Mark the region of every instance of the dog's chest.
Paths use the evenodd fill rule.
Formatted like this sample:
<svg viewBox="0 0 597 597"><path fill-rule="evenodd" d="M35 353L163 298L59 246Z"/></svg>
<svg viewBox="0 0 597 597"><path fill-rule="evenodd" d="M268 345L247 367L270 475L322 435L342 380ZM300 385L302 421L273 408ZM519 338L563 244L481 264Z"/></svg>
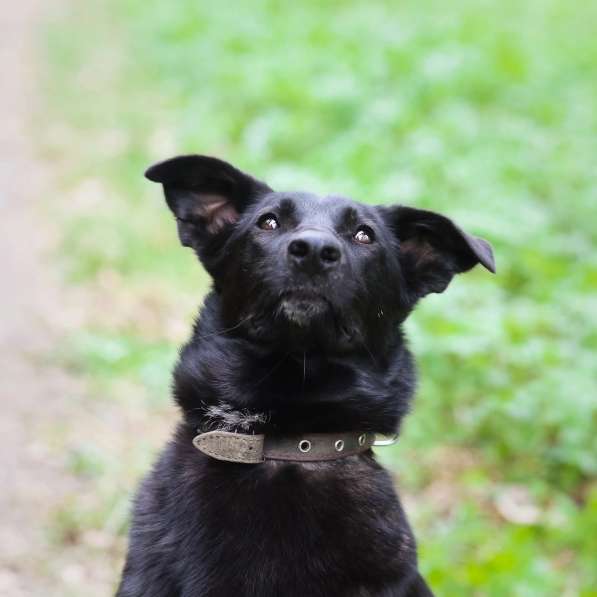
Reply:
<svg viewBox="0 0 597 597"><path fill-rule="evenodd" d="M209 461L199 489L200 516L196 520L200 528L196 529L197 551L201 559L201 569L213 580L215 571L226 569L226 584L219 589L229 595L234 586L243 587L243 595L318 595L323 586L344 587L342 595L347 596L357 586L363 587L399 570L400 566L414 561L414 542L388 475L369 458L355 457L336 464L305 464L269 463L258 468L219 466Z"/></svg>

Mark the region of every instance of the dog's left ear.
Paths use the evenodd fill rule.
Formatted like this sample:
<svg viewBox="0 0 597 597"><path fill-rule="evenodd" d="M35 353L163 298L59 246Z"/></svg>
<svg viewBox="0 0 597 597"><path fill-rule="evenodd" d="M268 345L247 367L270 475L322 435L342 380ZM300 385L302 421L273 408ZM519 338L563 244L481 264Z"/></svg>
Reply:
<svg viewBox="0 0 597 597"><path fill-rule="evenodd" d="M259 196L272 190L266 184L257 180L226 162L212 157L197 155L184 155L160 162L150 167L144 174L149 180L163 184L166 201L177 219L179 237L182 244L199 250L205 242L230 229L238 220L241 213Z"/></svg>
<svg viewBox="0 0 597 597"><path fill-rule="evenodd" d="M398 255L405 280L409 286L419 298L429 293L440 293L444 291L455 274L466 272L479 263L495 274L495 264L491 245L483 239L469 235L457 226L451 219L434 212L402 206L396 206L385 209L399 242Z"/></svg>

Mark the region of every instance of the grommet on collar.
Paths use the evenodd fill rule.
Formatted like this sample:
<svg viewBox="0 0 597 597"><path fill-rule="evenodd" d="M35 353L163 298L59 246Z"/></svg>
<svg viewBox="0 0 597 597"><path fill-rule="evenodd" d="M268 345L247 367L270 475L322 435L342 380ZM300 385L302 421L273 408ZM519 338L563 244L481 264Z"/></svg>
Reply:
<svg viewBox="0 0 597 597"><path fill-rule="evenodd" d="M311 449L311 442L308 440L300 440L298 444L298 449L303 453L308 453Z"/></svg>

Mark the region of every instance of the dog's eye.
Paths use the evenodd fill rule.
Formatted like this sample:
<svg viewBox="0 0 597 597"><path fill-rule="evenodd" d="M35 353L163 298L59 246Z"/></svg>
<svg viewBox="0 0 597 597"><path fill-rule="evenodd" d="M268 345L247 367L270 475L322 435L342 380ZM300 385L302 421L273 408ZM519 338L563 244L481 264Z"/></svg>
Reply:
<svg viewBox="0 0 597 597"><path fill-rule="evenodd" d="M258 227L264 230L274 230L278 228L279 224L277 219L275 215L269 213L261 216L257 223Z"/></svg>
<svg viewBox="0 0 597 597"><path fill-rule="evenodd" d="M353 237L355 241L361 244L371 244L374 240L375 237L372 229L367 226L360 226L356 232Z"/></svg>

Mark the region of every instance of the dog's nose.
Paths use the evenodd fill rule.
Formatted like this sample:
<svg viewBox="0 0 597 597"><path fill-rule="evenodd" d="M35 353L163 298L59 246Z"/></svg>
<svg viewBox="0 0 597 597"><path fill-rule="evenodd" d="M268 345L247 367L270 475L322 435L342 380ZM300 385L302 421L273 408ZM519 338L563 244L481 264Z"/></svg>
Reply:
<svg viewBox="0 0 597 597"><path fill-rule="evenodd" d="M315 273L329 269L337 265L341 258L341 248L340 244L333 235L327 232L315 230L311 230L302 232L291 241L288 246L288 253L290 261L297 267L311 273Z"/></svg>

